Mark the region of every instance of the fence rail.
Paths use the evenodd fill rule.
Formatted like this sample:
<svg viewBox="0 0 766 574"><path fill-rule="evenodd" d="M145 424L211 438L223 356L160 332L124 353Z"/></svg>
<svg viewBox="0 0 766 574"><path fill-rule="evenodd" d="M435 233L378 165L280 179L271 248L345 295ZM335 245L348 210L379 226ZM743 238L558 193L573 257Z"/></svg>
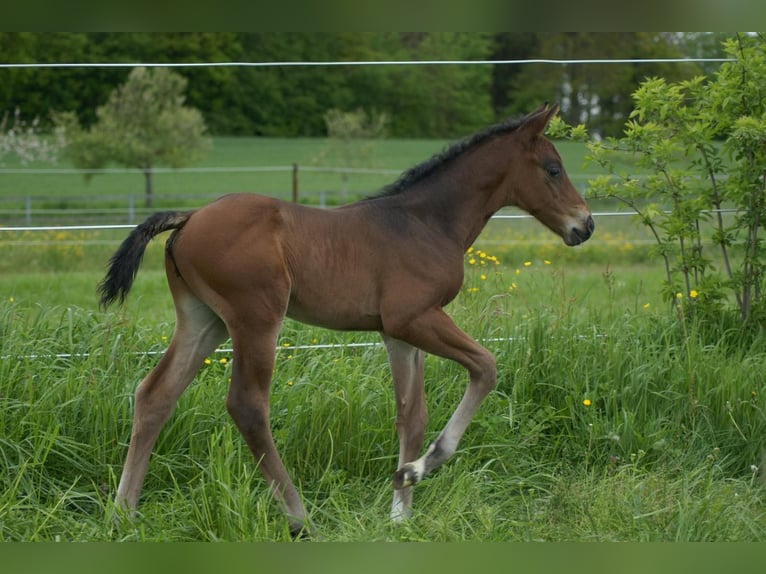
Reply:
<svg viewBox="0 0 766 574"><path fill-rule="evenodd" d="M288 165L223 167L155 168L153 174L195 174L210 173L233 174L239 173L266 174L274 173L291 174L278 188L272 183L251 181L245 184L249 189L225 189L219 192L152 194L153 204L162 205L162 209L188 209L198 207L230 192L256 192L293 201L307 201L320 207L327 207L329 203L344 203L356 196L369 196L379 190L379 186L363 191L347 191L346 176L396 176L402 173L402 169L380 168L311 166L294 163ZM132 225L158 209L143 206L145 196L140 193L117 193L108 194L72 195L59 195L27 193L0 196L0 226L25 227L46 227L55 225L82 224L95 220L108 224L123 224ZM27 176L74 176L142 174L142 170L131 168L84 169L61 168L0 168L0 175ZM332 187L311 177L301 178L301 174L337 174L345 178L340 185ZM576 173L569 178L584 191L586 181L593 175Z"/></svg>
<svg viewBox="0 0 766 574"><path fill-rule="evenodd" d="M383 341L368 341L364 342L326 343L300 344L275 347L275 352L292 352L298 350L314 351L319 350L336 350L360 348L365 349L383 347ZM72 353L38 353L19 355L0 355L0 360L46 360L57 359L61 360L78 359L89 359L94 353L88 352L76 352ZM482 344L501 343L507 343L527 340L527 337L512 337L492 337L478 339ZM160 350L136 351L130 354L134 356L141 357L162 356L167 349ZM214 350L211 354L219 354L232 355L234 350L229 346L223 346ZM577 335L574 339L585 340L589 338L604 339L606 335L598 333L587 335Z"/></svg>
<svg viewBox="0 0 766 574"><path fill-rule="evenodd" d="M111 168L89 169L63 168L0 168L0 174L29 175L87 175L110 174L144 174L143 170L135 168ZM152 168L152 172L156 174L181 173L246 173L269 172L289 172L295 169L296 164L289 165L265 166L197 167L175 168ZM317 166L299 165L299 171L323 173L370 174L400 174L404 170L396 169Z"/></svg>
<svg viewBox="0 0 766 574"><path fill-rule="evenodd" d="M282 67L343 67L366 66L427 66L450 65L517 65L540 64L563 65L588 64L622 64L679 63L719 63L735 61L731 58L701 58L681 57L679 58L628 58L564 59L508 59L486 60L391 60L369 61L268 61L254 62L232 61L208 62L108 62L0 63L0 68L127 68L143 67L180 68L223 67L261 67L265 68Z"/></svg>
<svg viewBox="0 0 766 574"><path fill-rule="evenodd" d="M88 231L133 229L137 224L95 224L93 225L66 225L32 226L0 226L0 233L5 232L32 232L55 231ZM615 217L636 217L639 215L634 211L606 211L593 213L594 218ZM528 219L533 219L533 216L525 213L518 213L508 214L501 213L493 215L490 219L498 221L503 220ZM738 213L737 209L719 209L717 210L706 210L701 213L708 214L715 214L719 213L728 215ZM89 240L82 240L78 242L86 243ZM672 212L668 210L663 212L668 214ZM524 242L529 242L529 240L524 240Z"/></svg>
<svg viewBox="0 0 766 574"><path fill-rule="evenodd" d="M0 226L0 232L55 231L89 231L123 229L133 229L137 224L97 224L95 225L61 225L39 226ZM604 217L613 217L636 216L637 214L632 211L614 211L612 212L594 212L593 216L597 218ZM496 214L490 218L493 220L533 219L533 216L523 213L516 214ZM735 213L737 210L729 210L723 209L710 212L711 213Z"/></svg>

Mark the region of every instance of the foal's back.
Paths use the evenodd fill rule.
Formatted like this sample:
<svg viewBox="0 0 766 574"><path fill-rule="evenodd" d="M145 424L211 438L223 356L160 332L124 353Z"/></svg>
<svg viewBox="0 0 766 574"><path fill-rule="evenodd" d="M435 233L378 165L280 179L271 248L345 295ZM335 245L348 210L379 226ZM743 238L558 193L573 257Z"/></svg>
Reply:
<svg viewBox="0 0 766 574"><path fill-rule="evenodd" d="M458 292L462 279L462 253L458 246L435 245L430 233L409 214L396 208L394 199L364 201L340 208L327 210L304 206L254 194L234 194L226 196L194 213L173 243L172 253L178 273L197 296L215 310L238 291L257 298L261 292L280 293L286 302L285 314L301 321L329 328L349 330L382 330L385 306L407 301L415 305L443 304ZM445 274L455 276L453 281L444 281ZM264 304L263 300L252 300L251 305ZM252 287L262 285L262 290Z"/></svg>

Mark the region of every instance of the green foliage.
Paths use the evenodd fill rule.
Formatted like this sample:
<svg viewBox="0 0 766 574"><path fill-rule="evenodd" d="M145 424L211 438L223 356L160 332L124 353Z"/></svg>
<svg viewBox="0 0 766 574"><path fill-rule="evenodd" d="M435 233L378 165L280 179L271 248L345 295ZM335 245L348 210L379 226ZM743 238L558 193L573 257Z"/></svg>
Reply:
<svg viewBox="0 0 766 574"><path fill-rule="evenodd" d="M389 115L391 137L455 138L471 132L493 121L529 112L545 100L562 102L568 123L586 122L593 133L615 135L630 110L630 94L646 76L662 76L672 82L704 71L695 64L610 64L560 66L547 64L321 67L231 67L219 66L179 69L188 82L188 105L200 109L212 134L300 137L326 135L323 115L331 109L378 111ZM521 60L531 58L643 58L720 56L718 47L710 41L714 34L500 32L496 33L395 32L277 33L0 33L0 52L6 62L226 62L468 60ZM87 127L96 121L95 111L126 78L126 70L113 68L0 69L0 111L18 108L46 123L49 111L76 110L80 122Z"/></svg>
<svg viewBox="0 0 766 574"><path fill-rule="evenodd" d="M112 92L107 103L96 110L97 122L88 130L81 129L74 114L66 113L58 115L58 125L64 132L67 141L66 152L77 167L87 169L103 168L110 161L142 170L146 177L147 207L151 205L152 193L152 169L159 165L181 167L201 157L211 142L204 136L205 125L199 110L185 106L184 92L187 81L181 76L165 68L136 68L131 73L127 81Z"/></svg>
<svg viewBox="0 0 766 574"><path fill-rule="evenodd" d="M335 165L343 167L370 168L374 167L373 156L376 140L384 137L389 119L386 114L369 114L360 108L354 111L347 112L337 109L331 109L324 116L327 129L327 143L313 161L318 164Z"/></svg>
<svg viewBox="0 0 766 574"><path fill-rule="evenodd" d="M549 123L546 130L546 135L553 139L561 139L576 142L584 142L588 141L588 134L586 126L583 124L572 126L566 123L558 114Z"/></svg>
<svg viewBox="0 0 766 574"><path fill-rule="evenodd" d="M495 116L491 103L492 68L483 66L390 66L383 69L364 71L389 87L385 92L371 91L360 94L367 102L364 106L386 111L390 115L392 135L415 137L462 137L492 122ZM491 47L490 38L487 34L443 32L439 33L407 33L386 36L382 46L381 59L404 60L487 60Z"/></svg>
<svg viewBox="0 0 766 574"><path fill-rule="evenodd" d="M609 173L591 181L591 192L621 199L637 212L656 240L657 253L664 263L666 278L664 297L682 311L711 313L735 301L742 321L759 323L766 319L766 306L761 292L766 259L761 237L766 215L766 114L763 87L766 83L766 41L761 37L741 36L724 44L726 54L737 61L723 64L713 79L699 77L674 83L662 78L646 79L633 95L635 107L626 123L623 138L591 143L591 158ZM618 166L617 158L625 161L633 163L630 169ZM735 217L726 219L723 209L733 210ZM711 254L710 241L718 253Z"/></svg>
<svg viewBox="0 0 766 574"><path fill-rule="evenodd" d="M385 133L386 126L389 120L385 114L379 114L369 115L362 109L358 109L352 112L345 112L335 109L331 109L324 115L325 119L328 137L341 140L364 139L371 139L383 137Z"/></svg>
<svg viewBox="0 0 766 574"><path fill-rule="evenodd" d="M666 64L662 63L626 64L585 63L573 65L528 64L522 67L506 86L509 112L519 114L534 108L539 103L540 95L544 94L545 98L562 104L562 117L569 124L586 123L591 132L603 136L613 136L618 134L625 117L629 114L632 104L629 96L646 76L662 76L672 81L687 78L699 72L694 64ZM676 58L691 47L679 44L680 38L670 34L638 32L599 33L587 32L549 32L536 34L536 50L528 55L521 51L522 57L563 60L595 59Z"/></svg>

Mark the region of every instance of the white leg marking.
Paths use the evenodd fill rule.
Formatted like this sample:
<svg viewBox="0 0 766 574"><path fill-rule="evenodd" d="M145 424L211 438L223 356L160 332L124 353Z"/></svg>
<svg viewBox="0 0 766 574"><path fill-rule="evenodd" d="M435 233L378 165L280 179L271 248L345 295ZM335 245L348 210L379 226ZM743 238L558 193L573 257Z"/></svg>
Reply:
<svg viewBox="0 0 766 574"><path fill-rule="evenodd" d="M391 509L390 518L393 522L398 523L403 522L409 518L411 514L411 507L405 500L406 494L405 492L406 488L401 490L395 490Z"/></svg>

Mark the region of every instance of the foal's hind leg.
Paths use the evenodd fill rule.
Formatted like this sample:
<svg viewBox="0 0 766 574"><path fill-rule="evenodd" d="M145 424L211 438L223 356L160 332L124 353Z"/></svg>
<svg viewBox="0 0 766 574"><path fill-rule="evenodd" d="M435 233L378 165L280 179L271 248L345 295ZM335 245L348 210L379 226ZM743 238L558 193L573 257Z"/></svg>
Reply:
<svg viewBox="0 0 766 574"><path fill-rule="evenodd" d="M272 493L281 503L289 521L291 533L295 536L311 530L308 516L297 490L293 484L276 449L271 432L269 410L269 395L275 359L275 349L282 318L281 314L272 313L267 309L259 311L242 307L234 325L229 325L234 349L234 357L232 367L232 379L227 400L227 410L247 443Z"/></svg>
<svg viewBox="0 0 766 574"><path fill-rule="evenodd" d="M415 347L393 338L383 335L383 339L387 350L394 386L397 413L396 426L399 439L399 468L416 457L422 447L427 417L427 411L424 393L424 353ZM391 520L400 521L410 516L412 504L412 485L394 491L391 513Z"/></svg>
<svg viewBox="0 0 766 574"><path fill-rule="evenodd" d="M132 433L126 459L116 495L116 504L133 512L136 508L146 473L151 452L162 427L172 412L177 400L193 379L203 361L226 337L226 330L222 321L203 303L190 295L182 299L176 298L177 323L170 345L158 364L140 384L136 390Z"/></svg>

